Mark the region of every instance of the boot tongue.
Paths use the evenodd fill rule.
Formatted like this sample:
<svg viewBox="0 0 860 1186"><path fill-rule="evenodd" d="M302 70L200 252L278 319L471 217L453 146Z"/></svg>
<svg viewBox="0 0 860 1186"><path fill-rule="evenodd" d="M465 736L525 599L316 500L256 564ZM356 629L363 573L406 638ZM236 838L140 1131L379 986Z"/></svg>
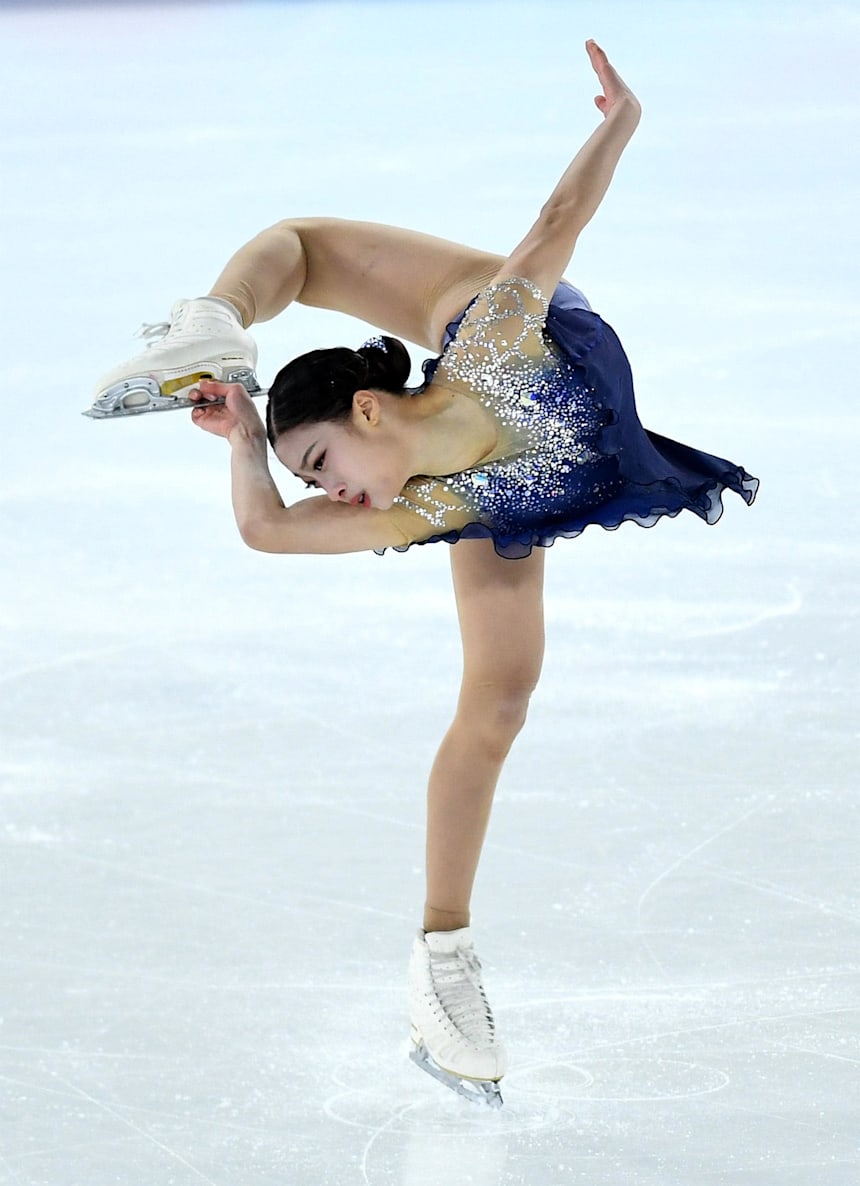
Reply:
<svg viewBox="0 0 860 1186"><path fill-rule="evenodd" d="M470 947L472 942L470 927L448 932L430 932L425 934L425 940L430 951L439 954L453 954L459 949Z"/></svg>

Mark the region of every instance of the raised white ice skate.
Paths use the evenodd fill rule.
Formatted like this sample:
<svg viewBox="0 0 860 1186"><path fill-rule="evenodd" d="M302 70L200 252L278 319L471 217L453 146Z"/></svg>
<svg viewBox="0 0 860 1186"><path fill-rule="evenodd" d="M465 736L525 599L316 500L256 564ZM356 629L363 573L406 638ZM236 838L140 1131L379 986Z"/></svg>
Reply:
<svg viewBox="0 0 860 1186"><path fill-rule="evenodd" d="M494 1020L481 980L481 966L473 948L470 927L450 932L419 932L413 944L409 975L412 1049L410 1057L419 1067L459 1094L492 1107L501 1107L502 1099L498 1084L507 1069L507 1055L496 1037Z"/></svg>
<svg viewBox="0 0 860 1186"><path fill-rule="evenodd" d="M203 379L212 379L227 383L241 382L251 395L265 394L256 379L257 346L243 326L236 311L230 303L218 298L204 297L177 301L172 308L169 321L143 326L137 335L147 340L147 349L104 375L97 385L94 404L83 414L96 418L113 418L149 412L194 406L187 393Z"/></svg>

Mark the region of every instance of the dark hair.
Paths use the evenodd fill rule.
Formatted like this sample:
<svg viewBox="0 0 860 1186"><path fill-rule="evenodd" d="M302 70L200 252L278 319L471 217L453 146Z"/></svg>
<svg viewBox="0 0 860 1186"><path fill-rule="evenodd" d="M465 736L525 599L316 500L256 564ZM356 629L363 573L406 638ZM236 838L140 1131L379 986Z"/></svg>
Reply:
<svg viewBox="0 0 860 1186"><path fill-rule="evenodd" d="M270 388L266 415L267 435L272 446L282 433L301 425L326 421L340 421L349 418L354 394L361 389L376 389L403 396L411 367L411 359L403 343L391 337L380 337L371 340L356 351L341 347L314 350L297 357L280 370Z"/></svg>

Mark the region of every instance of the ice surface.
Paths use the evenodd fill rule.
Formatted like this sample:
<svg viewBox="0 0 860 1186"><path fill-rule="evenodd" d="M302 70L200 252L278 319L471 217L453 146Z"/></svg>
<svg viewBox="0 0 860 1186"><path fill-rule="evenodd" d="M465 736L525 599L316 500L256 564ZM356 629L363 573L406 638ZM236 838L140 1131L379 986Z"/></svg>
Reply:
<svg viewBox="0 0 860 1186"><path fill-rule="evenodd" d="M0 672L0 1185L105 1186L109 1184L377 1186L854 1186L858 1179L857 879L858 433L857 383L858 9L846 3L430 3L4 7L0 14L4 391L0 478L2 668ZM103 425L80 418L96 376L132 351L131 330L208 287L227 255L259 229L288 214L325 213L395 222L502 251L515 244L596 117L582 40L599 38L641 95L646 116L602 211L582 240L570 275L619 331L632 357L647 425L743 463L764 482L752 512L733 499L714 530L691 518L558 543L548 558L549 657L530 720L503 777L474 905L491 998L513 1058L501 1115L482 1115L423 1076L406 1060L405 963L422 902L423 781L456 697L459 651L444 545L383 557L273 559L243 549L230 519L225 449L178 414ZM312 309L260 327L262 380L299 349L364 339L366 327Z"/></svg>

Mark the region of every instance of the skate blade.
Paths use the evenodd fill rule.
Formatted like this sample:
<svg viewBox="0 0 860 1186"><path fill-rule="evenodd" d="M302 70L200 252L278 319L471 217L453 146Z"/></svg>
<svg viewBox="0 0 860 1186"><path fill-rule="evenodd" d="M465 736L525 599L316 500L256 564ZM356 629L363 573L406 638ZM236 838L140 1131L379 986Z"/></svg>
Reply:
<svg viewBox="0 0 860 1186"><path fill-rule="evenodd" d="M441 1067L430 1055L423 1041L419 1041L409 1053L410 1059L422 1070L457 1094L470 1101L492 1109L500 1109L504 1103L497 1081L472 1079L458 1075Z"/></svg>
<svg viewBox="0 0 860 1186"><path fill-rule="evenodd" d="M210 373L202 372L193 376L185 376L182 381L183 386L176 394L169 392L165 393L155 380L147 376L134 377L114 385L97 398L91 407L83 412L84 416L96 419L114 419L154 412L196 407L201 406L200 402L188 399L187 391L203 380L217 378ZM268 395L268 390L260 387L253 372L245 367L228 373L216 381L228 383L240 382L252 397ZM205 402L212 404L221 404L225 402L222 396Z"/></svg>

